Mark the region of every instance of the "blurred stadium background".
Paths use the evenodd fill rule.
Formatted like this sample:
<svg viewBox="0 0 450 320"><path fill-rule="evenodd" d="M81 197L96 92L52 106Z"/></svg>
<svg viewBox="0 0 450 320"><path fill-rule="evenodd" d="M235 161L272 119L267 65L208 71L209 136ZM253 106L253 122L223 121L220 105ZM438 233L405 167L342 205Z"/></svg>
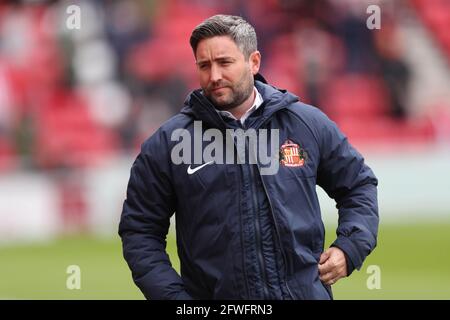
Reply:
<svg viewBox="0 0 450 320"><path fill-rule="evenodd" d="M339 124L354 145L361 150L379 178L380 233L378 246L360 271L334 285L335 299L450 299L450 0L375 1L337 0L273 0L243 1L199 0L0 1L0 299L142 299L123 260L117 228L130 168L142 142L164 121L179 110L188 91L197 87L194 61L188 41L192 28L210 15L224 13L241 15L255 25L263 58L262 73L272 84L298 94L303 101L318 106ZM333 241L337 218L333 202L319 189L323 214L327 227L327 244ZM381 8L381 30L369 30L366 26L367 8L372 3ZM68 265L78 265L81 269L81 290L66 289ZM369 265L379 266L381 273L381 288L370 290L367 286ZM81 28L72 30L67 27L69 5L80 7ZM168 238L168 248L174 267L179 266L172 232Z"/></svg>

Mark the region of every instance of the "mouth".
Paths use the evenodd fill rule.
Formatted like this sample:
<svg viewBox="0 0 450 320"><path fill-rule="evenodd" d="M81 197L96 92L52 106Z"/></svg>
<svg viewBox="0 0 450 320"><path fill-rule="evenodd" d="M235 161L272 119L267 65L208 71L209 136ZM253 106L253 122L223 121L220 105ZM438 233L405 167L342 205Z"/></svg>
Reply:
<svg viewBox="0 0 450 320"><path fill-rule="evenodd" d="M221 91L222 90L227 88L225 87L218 87L220 88L215 88L211 89L211 93L212 92L216 93Z"/></svg>

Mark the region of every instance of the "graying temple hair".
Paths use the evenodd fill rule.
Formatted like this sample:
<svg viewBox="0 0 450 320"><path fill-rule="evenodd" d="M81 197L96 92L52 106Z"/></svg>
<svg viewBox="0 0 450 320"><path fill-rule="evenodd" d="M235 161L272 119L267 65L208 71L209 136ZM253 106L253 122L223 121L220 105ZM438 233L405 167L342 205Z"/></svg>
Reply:
<svg viewBox="0 0 450 320"><path fill-rule="evenodd" d="M195 56L198 44L201 40L217 36L230 36L247 59L249 58L250 54L257 50L257 38L255 30L249 23L239 16L223 15L216 15L207 19L197 26L193 31L190 38L190 43Z"/></svg>

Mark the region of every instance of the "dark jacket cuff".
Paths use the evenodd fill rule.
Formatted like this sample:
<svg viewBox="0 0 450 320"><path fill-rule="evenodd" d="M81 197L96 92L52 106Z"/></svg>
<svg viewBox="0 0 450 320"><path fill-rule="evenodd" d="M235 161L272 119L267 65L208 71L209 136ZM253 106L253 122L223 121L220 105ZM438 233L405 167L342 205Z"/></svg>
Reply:
<svg viewBox="0 0 450 320"><path fill-rule="evenodd" d="M351 275L355 268L359 270L361 268L363 260L361 258L358 250L351 240L344 236L340 236L333 243L330 247L336 247L340 249L344 252L346 258L347 270L347 276Z"/></svg>
<svg viewBox="0 0 450 320"><path fill-rule="evenodd" d="M186 291L182 291L176 296L175 300L193 300L193 299Z"/></svg>

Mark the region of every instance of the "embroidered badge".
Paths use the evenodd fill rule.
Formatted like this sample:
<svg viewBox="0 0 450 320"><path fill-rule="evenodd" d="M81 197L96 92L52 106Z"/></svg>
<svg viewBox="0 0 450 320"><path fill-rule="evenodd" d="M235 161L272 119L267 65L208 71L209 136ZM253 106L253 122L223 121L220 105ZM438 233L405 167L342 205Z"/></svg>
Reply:
<svg viewBox="0 0 450 320"><path fill-rule="evenodd" d="M299 145L288 139L283 144L280 149L280 164L285 166L292 167L303 167L307 159L307 155L306 151L299 146Z"/></svg>

